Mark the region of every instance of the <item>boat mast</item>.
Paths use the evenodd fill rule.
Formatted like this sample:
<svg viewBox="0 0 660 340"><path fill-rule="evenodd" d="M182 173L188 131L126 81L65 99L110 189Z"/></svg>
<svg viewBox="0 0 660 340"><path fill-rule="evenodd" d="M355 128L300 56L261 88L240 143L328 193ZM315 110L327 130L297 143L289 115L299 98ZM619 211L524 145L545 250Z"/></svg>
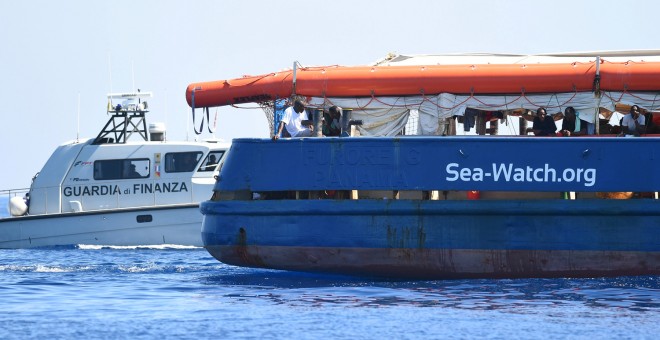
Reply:
<svg viewBox="0 0 660 340"><path fill-rule="evenodd" d="M296 94L296 90L297 72L297 66L299 65L298 61L294 61L293 64L293 72L292 89L292 93L291 98L294 98Z"/></svg>
<svg viewBox="0 0 660 340"><path fill-rule="evenodd" d="M138 133L145 141L149 141L146 125L145 115L148 111L148 106L146 101L141 101L141 98L151 97L153 93L149 92L143 93L139 92L129 93L114 93L108 94L108 112L111 116L106 124L95 140L93 144L124 144L130 137L134 133ZM121 104L114 105L111 99L125 99ZM134 102L137 98L138 102Z"/></svg>

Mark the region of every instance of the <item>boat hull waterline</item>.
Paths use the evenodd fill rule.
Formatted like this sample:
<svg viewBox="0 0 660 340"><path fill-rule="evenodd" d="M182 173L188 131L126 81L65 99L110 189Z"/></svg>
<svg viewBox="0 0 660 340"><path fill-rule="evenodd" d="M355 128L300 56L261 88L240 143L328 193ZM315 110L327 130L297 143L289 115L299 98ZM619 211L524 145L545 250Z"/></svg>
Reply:
<svg viewBox="0 0 660 340"><path fill-rule="evenodd" d="M214 189L212 201L201 202L201 211L205 215L202 228L203 243L210 253L222 262L244 266L402 278L429 278L576 277L660 274L660 206L653 192L660 191L660 181L653 174L660 170L657 154L658 138L596 138L488 137L330 138L302 138L273 141L262 139L235 139ZM600 193L631 192L646 193L638 198L624 200L602 199ZM470 200L466 193L480 192L480 200ZM564 199L572 191L577 199Z"/></svg>
<svg viewBox="0 0 660 340"><path fill-rule="evenodd" d="M112 210L27 216L0 220L0 249L34 248L41 247L85 245L116 246L131 246L176 245L202 247L202 242L199 234L202 217L199 213L199 204L185 204L184 205L136 208L116 209Z"/></svg>
<svg viewBox="0 0 660 340"><path fill-rule="evenodd" d="M654 236L660 234L660 206L652 200L593 200L585 201L553 200L527 201L445 201L363 200L357 201L301 200L287 202L286 206L276 202L203 202L202 208L205 218L202 234L206 249L219 261L232 265L290 270L335 273L353 275L421 279L551 277L582 277L660 274L660 240Z"/></svg>

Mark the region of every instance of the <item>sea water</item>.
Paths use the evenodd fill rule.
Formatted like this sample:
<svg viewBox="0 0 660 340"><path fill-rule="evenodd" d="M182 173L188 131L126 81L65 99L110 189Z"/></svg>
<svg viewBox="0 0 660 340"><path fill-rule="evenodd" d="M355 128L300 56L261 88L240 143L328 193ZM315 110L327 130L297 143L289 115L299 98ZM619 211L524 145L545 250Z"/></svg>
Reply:
<svg viewBox="0 0 660 340"><path fill-rule="evenodd" d="M501 339L656 339L660 330L660 276L572 279L394 281L237 267L222 264L213 258L202 248L169 247L110 247L78 246L40 249L0 250L0 339L162 339L465 339L478 338Z"/></svg>
<svg viewBox="0 0 660 340"><path fill-rule="evenodd" d="M419 281L395 281L236 267L223 264L215 260L202 248L169 246L157 247L104 247L82 246L35 249L0 250L0 339L57 338L76 339L151 339L158 338L191 339L207 338L224 339L463 339L479 338L500 339L656 339L660 330L660 276L575 279L458 280ZM7 217L6 200L1 200L0 213Z"/></svg>

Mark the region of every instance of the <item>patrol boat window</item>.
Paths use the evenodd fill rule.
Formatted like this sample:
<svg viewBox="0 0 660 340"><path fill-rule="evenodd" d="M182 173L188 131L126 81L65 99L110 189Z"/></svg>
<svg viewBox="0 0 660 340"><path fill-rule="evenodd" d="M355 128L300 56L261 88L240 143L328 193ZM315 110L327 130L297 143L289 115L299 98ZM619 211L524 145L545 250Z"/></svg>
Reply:
<svg viewBox="0 0 660 340"><path fill-rule="evenodd" d="M150 176L150 160L145 158L146 159L127 159L105 160L98 160L94 162L94 180L114 180L121 179L146 178Z"/></svg>
<svg viewBox="0 0 660 340"><path fill-rule="evenodd" d="M224 151L211 151L202 163L198 170L203 172L214 171L217 167L224 154Z"/></svg>
<svg viewBox="0 0 660 340"><path fill-rule="evenodd" d="M169 153L165 154L165 172L173 173L180 172L189 172L194 171L202 156L202 152L198 151L196 152L183 152Z"/></svg>

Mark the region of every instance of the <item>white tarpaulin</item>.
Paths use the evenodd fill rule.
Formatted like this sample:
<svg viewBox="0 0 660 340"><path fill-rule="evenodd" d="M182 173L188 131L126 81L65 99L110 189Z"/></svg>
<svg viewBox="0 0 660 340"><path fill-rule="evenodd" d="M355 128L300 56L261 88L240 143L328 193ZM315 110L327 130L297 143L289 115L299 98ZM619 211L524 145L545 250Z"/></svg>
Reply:
<svg viewBox="0 0 660 340"><path fill-rule="evenodd" d="M525 109L534 111L539 107L545 107L549 115L564 111L566 107L573 106L579 113L581 119L594 123L599 107L613 112L617 103L634 104L648 110L660 110L660 93L637 93L603 92L600 97L596 96L591 92L575 93L495 95L457 95L446 93L430 96L383 97L369 98L312 98L309 104L313 106L326 108L333 105L352 109L352 119L362 120L363 124L359 129L362 135L371 136L393 136L400 132L406 124L410 110L417 110L419 114L419 124L418 135L438 135L444 133L443 124L444 119L453 116L462 116L467 108L489 111L505 111L517 109Z"/></svg>
<svg viewBox="0 0 660 340"><path fill-rule="evenodd" d="M309 103L314 106L327 108L334 105L347 109L352 109L352 120L363 120L363 126L358 126L361 136L393 136L400 132L406 125L411 108L416 108L420 104L416 104L411 97L380 97L378 98L325 98L312 98Z"/></svg>

